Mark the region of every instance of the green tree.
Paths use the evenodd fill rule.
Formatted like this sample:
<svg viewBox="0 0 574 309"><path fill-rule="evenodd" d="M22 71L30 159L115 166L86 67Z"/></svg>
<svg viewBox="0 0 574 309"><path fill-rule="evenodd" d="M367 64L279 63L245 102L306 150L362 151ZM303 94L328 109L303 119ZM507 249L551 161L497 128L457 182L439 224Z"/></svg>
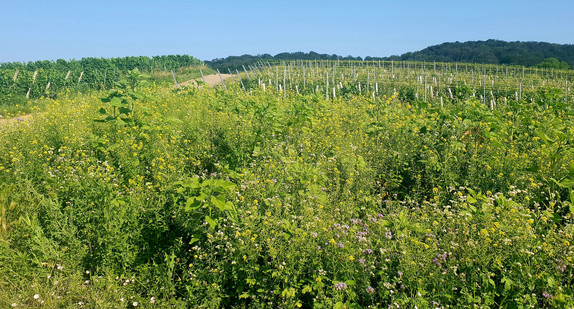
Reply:
<svg viewBox="0 0 574 309"><path fill-rule="evenodd" d="M561 61L558 59L553 57L551 58L546 58L544 61L537 65L540 68L559 69L570 69L570 66L565 61Z"/></svg>

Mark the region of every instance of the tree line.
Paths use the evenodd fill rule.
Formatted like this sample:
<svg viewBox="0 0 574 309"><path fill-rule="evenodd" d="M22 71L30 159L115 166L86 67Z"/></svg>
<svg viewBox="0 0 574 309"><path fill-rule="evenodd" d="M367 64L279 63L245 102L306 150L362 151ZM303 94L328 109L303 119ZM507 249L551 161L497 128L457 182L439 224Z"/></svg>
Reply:
<svg viewBox="0 0 574 309"><path fill-rule="evenodd" d="M574 45L568 44L557 44L542 42L509 42L498 40L487 40L485 41L451 42L428 47L419 51L384 57L378 57L368 56L364 58L351 56L342 56L334 54L320 54L312 51L308 53L303 52L281 53L274 56L269 54L231 56L224 58L217 58L205 63L214 69L225 70L229 69L234 70L261 61L322 60L332 60L399 61L456 62L513 65L558 69L568 69L574 66Z"/></svg>

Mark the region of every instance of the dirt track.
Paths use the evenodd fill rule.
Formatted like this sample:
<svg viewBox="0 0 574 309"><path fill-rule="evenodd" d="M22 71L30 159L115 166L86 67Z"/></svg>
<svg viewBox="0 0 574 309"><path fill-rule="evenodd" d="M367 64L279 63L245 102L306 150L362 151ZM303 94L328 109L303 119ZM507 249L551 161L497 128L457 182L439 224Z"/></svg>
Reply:
<svg viewBox="0 0 574 309"><path fill-rule="evenodd" d="M211 87L215 86L222 83L220 82L222 77L224 81L233 77L231 74L223 74L222 73L220 78L218 74L211 74L209 75L204 75L205 83ZM197 84L196 80L190 80L177 84L181 87L194 85L197 86ZM199 77L197 80L201 80Z"/></svg>

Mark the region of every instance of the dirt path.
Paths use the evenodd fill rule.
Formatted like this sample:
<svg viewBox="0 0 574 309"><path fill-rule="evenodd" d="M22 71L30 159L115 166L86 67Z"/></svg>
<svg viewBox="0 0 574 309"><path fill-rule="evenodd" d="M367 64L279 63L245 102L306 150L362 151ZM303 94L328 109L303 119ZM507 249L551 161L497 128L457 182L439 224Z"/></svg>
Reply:
<svg viewBox="0 0 574 309"><path fill-rule="evenodd" d="M221 84L221 79L222 77L224 81L232 78L232 74L221 74L221 78L220 79L219 74L212 74L208 75L204 75L205 83L211 87ZM186 86L197 86L197 84L196 80L190 80L177 84L181 87ZM201 81L201 78L196 79Z"/></svg>

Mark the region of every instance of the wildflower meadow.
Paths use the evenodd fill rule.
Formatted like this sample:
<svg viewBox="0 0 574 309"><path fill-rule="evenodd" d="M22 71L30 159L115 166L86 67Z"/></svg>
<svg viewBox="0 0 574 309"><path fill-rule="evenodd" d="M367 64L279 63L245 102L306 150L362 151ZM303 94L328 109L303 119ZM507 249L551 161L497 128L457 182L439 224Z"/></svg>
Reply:
<svg viewBox="0 0 574 309"><path fill-rule="evenodd" d="M0 124L0 308L563 308L574 307L574 224L574 108L569 88L570 72L536 72L493 66L486 69L450 64L347 63L261 63L215 87L204 85L179 88L134 70L108 89L79 91L67 88L48 96L21 101L30 117Z"/></svg>

